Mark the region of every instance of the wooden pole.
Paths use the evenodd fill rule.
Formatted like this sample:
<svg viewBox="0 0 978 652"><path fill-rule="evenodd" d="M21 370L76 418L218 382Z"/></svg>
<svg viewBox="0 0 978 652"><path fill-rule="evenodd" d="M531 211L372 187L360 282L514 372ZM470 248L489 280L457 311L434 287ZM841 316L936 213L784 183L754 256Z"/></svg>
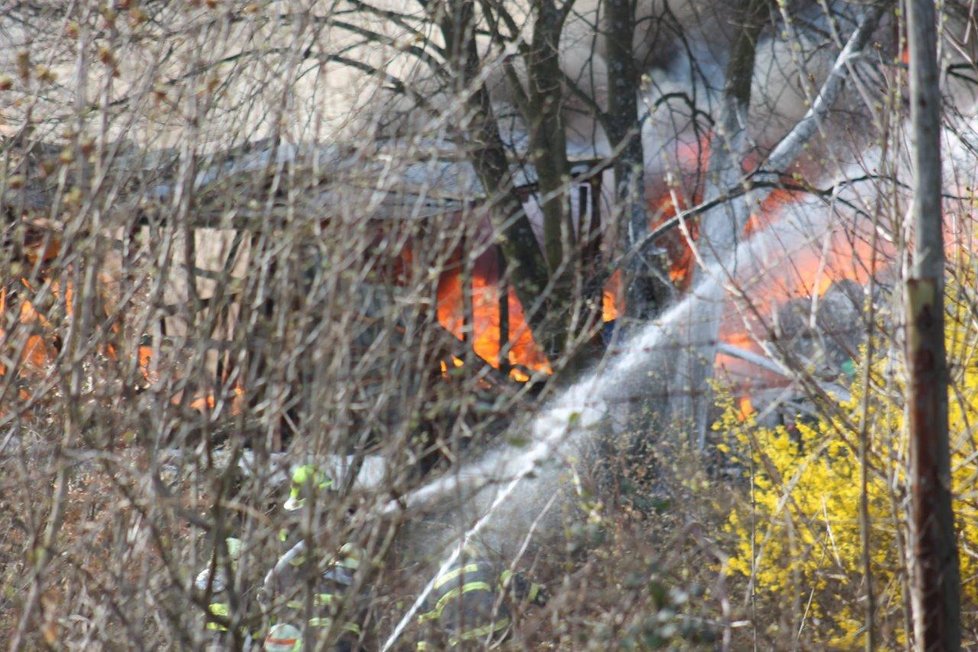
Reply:
<svg viewBox="0 0 978 652"><path fill-rule="evenodd" d="M912 270L906 286L907 324L907 359L910 377L908 392L910 450L912 573L912 596L916 650L960 650L960 582L951 497L951 487L948 419L948 376L944 336L944 258L941 197L942 183L940 140L941 106L937 58L935 0L907 0L910 59L910 87L914 180L912 212L915 229Z"/></svg>

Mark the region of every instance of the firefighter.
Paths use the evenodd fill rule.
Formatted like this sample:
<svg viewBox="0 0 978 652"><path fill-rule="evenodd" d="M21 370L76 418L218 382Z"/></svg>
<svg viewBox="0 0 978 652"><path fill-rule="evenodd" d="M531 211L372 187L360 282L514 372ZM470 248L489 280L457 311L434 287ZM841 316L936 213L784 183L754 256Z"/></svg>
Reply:
<svg viewBox="0 0 978 652"><path fill-rule="evenodd" d="M545 605L547 598L545 590L538 584L530 582L520 573L507 570L500 571L497 565L477 555L464 554L455 564L439 575L418 619L422 634L416 650L425 651L477 644L483 647L496 648L508 635L512 626L510 607L518 605Z"/></svg>
<svg viewBox="0 0 978 652"><path fill-rule="evenodd" d="M321 576L319 590L316 599L323 615L310 619L309 624L326 632L332 628L336 619L341 617L343 621L338 624L340 633L334 644L334 652L352 652L360 648L361 630L357 621L364 610L366 599L366 593L362 591L357 596L349 595L356 579L355 575L360 569L362 554L358 548L350 544L345 544L340 550L337 558L331 561L327 569Z"/></svg>
<svg viewBox="0 0 978 652"><path fill-rule="evenodd" d="M358 548L350 544L344 544L337 555L328 561L313 587L313 615L307 620L313 636L319 639L331 631L335 641L332 649L338 652L348 652L359 649L360 629L356 622L360 610L358 596L348 595L360 566L361 554ZM305 592L309 570L321 568L318 564L307 565L306 553L303 549L299 554L285 553L288 560L274 578L274 592L279 598L278 623L269 630L265 646L269 650L281 649L281 641L289 639L281 631L294 631L305 618L306 612ZM287 512L299 511L314 494L319 498L334 487L331 479L313 464L297 467L292 476L289 496L283 507ZM283 528L278 537L293 550L302 540L297 536L290 536L289 530ZM335 619L341 615L338 636L334 630ZM295 649L301 649L301 636L298 645ZM346 603L352 599L356 603Z"/></svg>
<svg viewBox="0 0 978 652"><path fill-rule="evenodd" d="M326 496L333 488L332 479L324 472L316 466L307 464L297 467L293 472L291 479L289 495L283 506L284 511L291 513L297 512L305 507L307 500L314 499L321 505ZM293 527L284 527L279 530L278 538L287 551L302 539L299 528ZM297 555L289 561L292 566L298 567L304 564L304 555ZM296 525L293 518L290 525Z"/></svg>
<svg viewBox="0 0 978 652"><path fill-rule="evenodd" d="M318 640L332 636L334 652L350 652L360 649L361 630L357 622L365 594L351 595L351 588L355 583L355 576L360 567L360 551L355 547L347 543L340 550L339 554L329 562L315 583L312 604L313 612L307 623L313 637ZM266 639L266 649L274 651L284 638L280 632L288 625L289 632L298 629L306 614L306 585L300 573L289 573L290 582L278 582L281 608L277 610L280 622L271 628Z"/></svg>
<svg viewBox="0 0 978 652"><path fill-rule="evenodd" d="M212 577L210 565L199 572L195 579L194 586L197 591L205 597L209 595L208 614L205 624L205 629L209 632L207 650L224 650L229 642L228 628L225 623L231 618L231 607L229 599L229 585L231 580L227 577L226 568L221 561L222 554L219 558ZM225 541L229 564L232 571L236 571L241 552L242 543L240 539L228 537Z"/></svg>
<svg viewBox="0 0 978 652"><path fill-rule="evenodd" d="M290 514L294 514L305 508L307 500L313 500L318 504L322 505L328 502L334 486L331 478L317 466L307 464L295 468L291 477L289 495L283 505L284 511ZM290 550L303 539L301 528L296 527L300 519L291 516L287 521L287 525L281 528L278 533L278 537L286 552ZM299 568L305 564L305 554L291 556L289 563L293 568ZM318 530L320 526L314 525L314 530Z"/></svg>

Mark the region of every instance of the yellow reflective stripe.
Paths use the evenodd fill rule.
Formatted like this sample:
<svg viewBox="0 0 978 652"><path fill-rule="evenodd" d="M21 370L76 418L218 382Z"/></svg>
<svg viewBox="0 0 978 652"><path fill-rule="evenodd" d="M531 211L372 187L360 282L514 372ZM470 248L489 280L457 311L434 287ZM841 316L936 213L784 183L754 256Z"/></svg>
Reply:
<svg viewBox="0 0 978 652"><path fill-rule="evenodd" d="M208 605L208 610L212 615L224 617L228 617L230 613L230 605L226 603L212 603ZM216 631L227 631L227 627L220 623L210 620L206 624L206 629Z"/></svg>
<svg viewBox="0 0 978 652"><path fill-rule="evenodd" d="M468 630L449 642L453 647L462 641L467 641L479 638L485 638L499 631L508 627L510 623L510 619L506 617L486 625Z"/></svg>
<svg viewBox="0 0 978 652"><path fill-rule="evenodd" d="M441 597L436 604L435 609L440 615L446 605L452 600L461 595L474 591L482 590L491 592L492 588L488 583L480 581L468 583L460 587L455 587Z"/></svg>
<svg viewBox="0 0 978 652"><path fill-rule="evenodd" d="M531 582L528 590L526 596L514 595L515 598L528 603L534 603L539 596L543 588L541 584ZM509 586L511 581L516 574L512 571L507 569L500 574L500 588L506 590Z"/></svg>
<svg viewBox="0 0 978 652"><path fill-rule="evenodd" d="M210 613L220 616L228 616L230 612L230 605L227 603L211 603L208 607Z"/></svg>
<svg viewBox="0 0 978 652"><path fill-rule="evenodd" d="M482 590L491 592L492 588L488 583L480 581L468 583L460 587L455 587L441 597L437 602L434 608L430 611L419 615L419 621L423 622L440 618L445 607L450 601L466 593Z"/></svg>
<svg viewBox="0 0 978 652"><path fill-rule="evenodd" d="M461 642L481 638L486 638L510 626L510 620L507 616L489 624L468 630L456 637L452 637L449 641L449 647L456 647ZM416 650L424 652L429 648L428 643L424 641L419 641L416 646Z"/></svg>
<svg viewBox="0 0 978 652"><path fill-rule="evenodd" d="M436 590L463 574L473 574L479 572L479 565L475 563L471 563L464 566L455 568L441 576L437 579L432 588Z"/></svg>
<svg viewBox="0 0 978 652"><path fill-rule="evenodd" d="M336 597L332 594L328 593L319 593L314 596L314 604L321 606L330 605Z"/></svg>
<svg viewBox="0 0 978 652"><path fill-rule="evenodd" d="M441 613L434 609L431 611L419 614L418 618L419 622L423 623L429 620L433 620L439 618L441 615Z"/></svg>

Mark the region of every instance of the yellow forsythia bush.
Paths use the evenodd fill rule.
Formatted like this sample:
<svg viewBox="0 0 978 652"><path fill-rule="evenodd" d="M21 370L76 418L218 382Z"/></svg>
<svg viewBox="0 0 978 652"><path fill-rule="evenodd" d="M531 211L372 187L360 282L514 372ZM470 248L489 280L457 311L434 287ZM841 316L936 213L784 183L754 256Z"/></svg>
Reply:
<svg viewBox="0 0 978 652"><path fill-rule="evenodd" d="M741 507L731 512L725 525L734 542L728 567L730 572L745 579L756 623L768 640L784 643L789 640L820 649L855 649L864 644L867 595L860 524L861 470L858 452L863 422L870 443L867 495L870 524L870 558L876 607L874 626L884 649L903 648L910 620L906 556L909 492L905 474L908 467L902 380L905 376L900 355L872 361L869 389L855 382L849 400L835 400L818 408L819 417L792 429L759 427L730 404L715 429L728 435L722 449L744 471L746 495ZM946 336L952 379L949 401L955 519L958 529L965 633L977 627L973 613L978 602L978 340L978 303L964 294L965 284L950 284Z"/></svg>

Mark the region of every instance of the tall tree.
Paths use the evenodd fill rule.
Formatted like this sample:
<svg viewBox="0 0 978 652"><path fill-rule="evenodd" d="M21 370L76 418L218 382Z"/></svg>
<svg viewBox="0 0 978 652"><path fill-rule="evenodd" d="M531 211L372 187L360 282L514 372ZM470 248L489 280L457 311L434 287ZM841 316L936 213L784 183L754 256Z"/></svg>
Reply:
<svg viewBox="0 0 978 652"><path fill-rule="evenodd" d="M601 309L597 303L572 272L580 258L595 250L588 236L578 232L570 212L571 167L568 156L566 115L568 87L572 87L579 99L585 96L592 111L600 112L596 102L577 87L564 68L561 56L565 26L577 0L541 0L522 7L495 0L452 0L426 5L430 16L439 24L449 56L448 63L462 82L455 94L466 97L470 118L461 125L460 137L493 206L492 217L516 294L520 298L537 341L553 362L573 359L574 366L580 362L572 349L581 334L584 342ZM527 137L527 151L519 152L503 141L489 88L492 67L505 71L504 91L518 111ZM542 220L542 246L538 245L522 203L515 193L513 171L527 162L532 166ZM488 37L488 52L511 52L492 65L481 38ZM630 97L633 119L637 123L635 90Z"/></svg>
<svg viewBox="0 0 978 652"><path fill-rule="evenodd" d="M956 650L960 648L960 583L951 496L951 484L948 421L948 376L944 336L944 252L942 214L942 158L940 144L941 112L935 7L934 0L909 0L908 21L910 57L910 87L914 180L912 212L915 230L912 271L906 285L907 311L907 357L910 376L907 400L909 407L912 508L911 532L913 580L912 597L916 646L918 650Z"/></svg>
<svg viewBox="0 0 978 652"><path fill-rule="evenodd" d="M460 86L457 90L465 99L470 118L461 130L462 141L471 153L471 160L483 187L492 192L495 209L491 214L502 236L501 249L516 280L515 290L524 305L528 307L545 294L548 279L546 258L538 246L530 223L516 193L505 148L494 113L488 90L480 79L482 63L475 38L477 14L474 2L470 0L455 0L447 5L433 4L428 9L434 22L438 24L445 42L448 64L456 74ZM542 330L546 328L543 318L547 312L527 310L530 324Z"/></svg>
<svg viewBox="0 0 978 652"><path fill-rule="evenodd" d="M731 48L717 129L711 150L700 236L697 242L699 267L697 283L701 293L708 292L713 299L689 328L677 369L676 385L680 390L672 412L694 426L694 440L699 448L705 446L708 409L712 400L709 383L717 348L726 277L735 271L727 267L728 260L740 242L752 208L761 204L812 140L842 92L853 61L869 43L889 5L882 3L867 8L835 60L806 113L774 147L750 177L743 174L742 165L748 146L747 132L757 39L765 26L767 6L763 1L745 0L738 7L740 27ZM682 214L652 232L651 238L682 222ZM716 276L713 285L702 283L707 273ZM700 212L694 209L685 213Z"/></svg>
<svg viewBox="0 0 978 652"><path fill-rule="evenodd" d="M633 47L636 21L636 3L632 0L605 0L605 16L607 28L608 110L604 120L614 157L615 198L623 214L624 248L631 254L626 267L626 309L628 317L638 320L650 319L669 300L670 288L664 280L663 261L654 255L656 248L646 239L649 217L643 190L644 162L637 98L639 92L640 78Z"/></svg>
<svg viewBox="0 0 978 652"><path fill-rule="evenodd" d="M718 123L712 140L705 198L708 202L724 195L742 181L742 162L749 146L747 131L757 40L765 24L768 4L763 0L739 0L736 11L739 28L731 46ZM677 382L681 392L677 399L676 413L694 426L694 440L699 448L704 448L708 407L713 395L707 390L715 356L723 303L718 296L716 301L710 302L688 331L686 347L680 359ZM726 202L704 215L698 243L700 267L697 273L701 275L715 273L714 267L723 262L735 249L750 213L750 206L740 198Z"/></svg>

